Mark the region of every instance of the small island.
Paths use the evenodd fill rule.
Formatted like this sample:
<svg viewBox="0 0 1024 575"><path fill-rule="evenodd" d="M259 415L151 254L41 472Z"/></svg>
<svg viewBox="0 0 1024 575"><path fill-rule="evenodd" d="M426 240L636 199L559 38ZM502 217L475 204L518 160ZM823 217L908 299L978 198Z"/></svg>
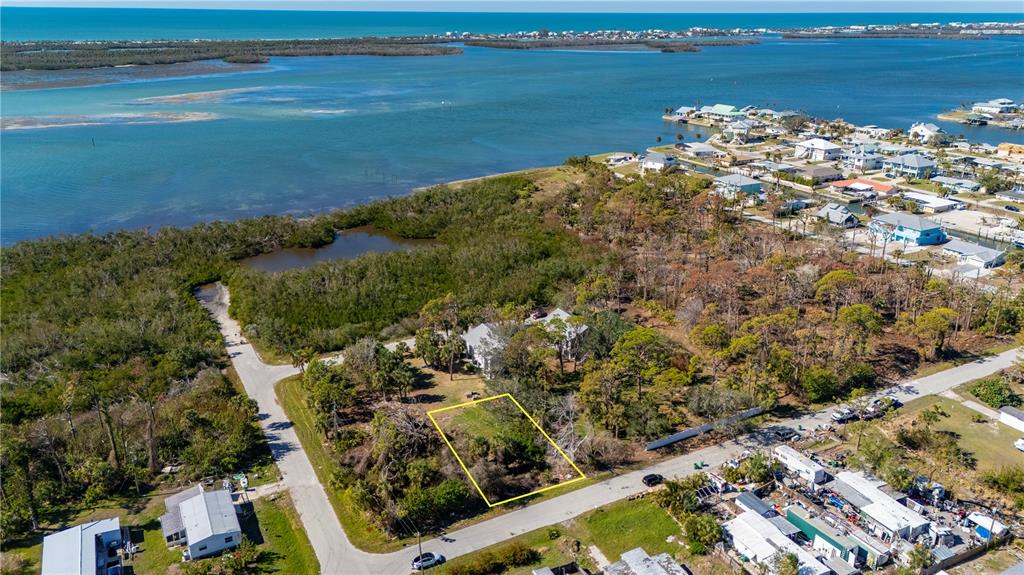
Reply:
<svg viewBox="0 0 1024 575"><path fill-rule="evenodd" d="M104 41L100 42L58 41L0 42L0 71L30 70L59 70L182 63L215 60L238 64L252 64L265 63L272 57L365 55L378 56L431 56L460 54L461 50L456 47L438 45L435 38L345 38L339 39L281 40L205 40L183 41Z"/></svg>

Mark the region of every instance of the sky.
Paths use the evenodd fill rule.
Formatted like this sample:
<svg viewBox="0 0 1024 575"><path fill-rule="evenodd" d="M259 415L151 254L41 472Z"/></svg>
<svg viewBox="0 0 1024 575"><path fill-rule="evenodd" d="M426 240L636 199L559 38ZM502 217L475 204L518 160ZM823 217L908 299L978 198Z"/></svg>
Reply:
<svg viewBox="0 0 1024 575"><path fill-rule="evenodd" d="M4 6L68 6L91 7L158 8L270 9L295 10L391 10L414 11L533 12L1000 12L1024 15L1024 0L716 0L465 0L3 0Z"/></svg>

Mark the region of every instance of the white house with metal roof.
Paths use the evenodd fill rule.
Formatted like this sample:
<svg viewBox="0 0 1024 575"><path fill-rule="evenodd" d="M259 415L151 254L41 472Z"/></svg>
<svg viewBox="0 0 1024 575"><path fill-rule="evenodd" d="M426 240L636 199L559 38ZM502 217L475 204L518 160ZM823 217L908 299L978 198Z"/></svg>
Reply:
<svg viewBox="0 0 1024 575"><path fill-rule="evenodd" d="M914 123L909 130L909 137L921 143L928 143L936 139L940 140L946 137L945 132L938 126L932 123Z"/></svg>
<svg viewBox="0 0 1024 575"><path fill-rule="evenodd" d="M864 474L859 472L842 471L836 475L836 480L827 484L827 488L838 494L849 504L857 509L871 531L885 540L896 538L911 540L928 531L931 523L927 518L905 506L890 493L882 488L889 488L884 481L868 477Z"/></svg>
<svg viewBox="0 0 1024 575"><path fill-rule="evenodd" d="M182 545L186 547L183 553L185 559L196 559L212 555L238 546L241 541L241 531L235 507L228 490L205 491L200 484L189 489L168 498L165 502L167 513L160 518L162 531L168 546Z"/></svg>
<svg viewBox="0 0 1024 575"><path fill-rule="evenodd" d="M955 257L959 263L972 265L982 268L992 268L997 267L1005 263L1005 251L989 248L978 244L953 238L947 243L943 245L943 253Z"/></svg>
<svg viewBox="0 0 1024 575"><path fill-rule="evenodd" d="M656 171L660 171L666 167L676 165L676 158L660 152L650 152L641 160L640 167L641 172L645 172L651 170Z"/></svg>
<svg viewBox="0 0 1024 575"><path fill-rule="evenodd" d="M919 209L926 213L940 213L958 209L964 204L960 201L943 198L933 194L907 190L902 193L903 198L907 200L911 200L918 204Z"/></svg>
<svg viewBox="0 0 1024 575"><path fill-rule="evenodd" d="M1000 408L1000 422L1024 433L1024 411L1021 410L1012 406L1004 406Z"/></svg>
<svg viewBox="0 0 1024 575"><path fill-rule="evenodd" d="M602 573L606 575L691 575L690 571L676 561L666 552L652 557L642 548L635 548L621 554L620 560L607 566Z"/></svg>
<svg viewBox="0 0 1024 575"><path fill-rule="evenodd" d="M118 552L122 544L122 538L119 517L84 523L44 537L41 570L41 575L108 575L111 569L120 569L121 561Z"/></svg>
<svg viewBox="0 0 1024 575"><path fill-rule="evenodd" d="M773 560L778 552L791 553L798 558L798 575L828 575L831 571L815 555L798 545L783 532L776 523L753 511L746 511L723 524L728 541L737 552L754 563L764 565L770 573L775 573ZM799 532L797 528L789 524L791 528L786 531ZM781 523L786 521L780 517Z"/></svg>
<svg viewBox="0 0 1024 575"><path fill-rule="evenodd" d="M796 156L802 158L818 161L828 161L840 159L842 152L841 146L820 138L812 138L796 144L795 147Z"/></svg>
<svg viewBox="0 0 1024 575"><path fill-rule="evenodd" d="M798 477L804 482L812 486L824 482L827 477L826 471L824 467L788 445L779 445L774 448L772 452L773 457L786 468L787 471Z"/></svg>

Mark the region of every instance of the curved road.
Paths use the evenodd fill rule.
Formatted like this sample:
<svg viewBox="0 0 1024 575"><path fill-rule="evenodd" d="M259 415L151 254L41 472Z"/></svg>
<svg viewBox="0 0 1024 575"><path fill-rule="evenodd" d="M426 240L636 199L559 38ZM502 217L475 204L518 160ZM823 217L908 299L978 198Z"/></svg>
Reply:
<svg viewBox="0 0 1024 575"><path fill-rule="evenodd" d="M300 371L289 365L264 364L252 346L240 337L240 325L227 314L229 298L226 288L218 283L215 290L205 290L197 296L218 322L233 364L249 396L257 401L261 425L321 566L321 573L328 575L390 575L409 573L415 547L385 554L368 553L353 546L346 536L290 422L276 399L273 384ZM447 534L444 541L438 538L423 542L424 551L439 552L449 558L466 554L524 533L570 519L591 510L640 493L646 489L639 480L650 472L672 477L693 473L695 463L700 462L715 467L752 446L764 445L756 431L749 436L696 451L543 501ZM925 377L908 381L887 390L904 402L928 395L939 394L967 381L979 378L1011 366L1016 359L1018 350L1014 349ZM778 424L811 429L829 422L830 410L807 414Z"/></svg>

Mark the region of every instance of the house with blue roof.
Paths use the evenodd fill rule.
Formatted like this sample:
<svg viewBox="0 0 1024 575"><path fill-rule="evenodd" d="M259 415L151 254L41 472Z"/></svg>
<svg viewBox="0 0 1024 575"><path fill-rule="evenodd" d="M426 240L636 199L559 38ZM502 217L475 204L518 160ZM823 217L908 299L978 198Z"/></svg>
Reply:
<svg viewBox="0 0 1024 575"><path fill-rule="evenodd" d="M921 246L934 245L945 243L948 239L940 224L932 220L916 215L899 212L883 214L873 218L869 225L869 230L874 234L887 241L898 242Z"/></svg>

